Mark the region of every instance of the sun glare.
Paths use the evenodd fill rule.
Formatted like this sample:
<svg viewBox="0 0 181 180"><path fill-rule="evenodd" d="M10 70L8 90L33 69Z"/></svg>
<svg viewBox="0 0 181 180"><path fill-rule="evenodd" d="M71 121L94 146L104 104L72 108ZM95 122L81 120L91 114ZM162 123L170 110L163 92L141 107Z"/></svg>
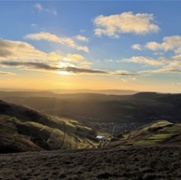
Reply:
<svg viewBox="0 0 181 180"><path fill-rule="evenodd" d="M70 66L70 64L69 63L61 62L60 62L58 66L60 68L64 68L68 66ZM70 75L70 72L65 71L63 70L59 70L61 71L57 72L58 74L65 75Z"/></svg>
<svg viewBox="0 0 181 180"><path fill-rule="evenodd" d="M65 75L69 75L70 73L66 71L59 71L58 74Z"/></svg>

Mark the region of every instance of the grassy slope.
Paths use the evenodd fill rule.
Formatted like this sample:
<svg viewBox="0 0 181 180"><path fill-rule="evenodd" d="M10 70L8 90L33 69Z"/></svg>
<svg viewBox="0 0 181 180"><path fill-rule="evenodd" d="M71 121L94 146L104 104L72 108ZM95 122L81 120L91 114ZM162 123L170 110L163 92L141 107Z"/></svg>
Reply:
<svg viewBox="0 0 181 180"><path fill-rule="evenodd" d="M28 108L23 107L11 104L0 101L0 146L1 152L14 152L32 150L38 150L45 149L49 150L56 149L64 149L71 148L69 149L80 148L88 148L97 146L96 141L94 141L96 134L91 128L85 126L74 120L64 118L60 118L46 115Z"/></svg>
<svg viewBox="0 0 181 180"><path fill-rule="evenodd" d="M31 141L30 140L27 136L25 136L22 134L18 133L18 130L15 124L13 123L12 122L12 118L9 116L4 115L0 115L0 153L20 152L25 151L37 151L42 150L40 147Z"/></svg>
<svg viewBox="0 0 181 180"><path fill-rule="evenodd" d="M163 121L159 121L152 123L150 123L144 126L139 128L136 130L132 131L128 134L124 135L123 138L122 138L117 141L111 143L111 145L115 146L124 145L146 145L165 144L173 144L177 145L181 144L181 124L175 124L165 120L161 120Z"/></svg>

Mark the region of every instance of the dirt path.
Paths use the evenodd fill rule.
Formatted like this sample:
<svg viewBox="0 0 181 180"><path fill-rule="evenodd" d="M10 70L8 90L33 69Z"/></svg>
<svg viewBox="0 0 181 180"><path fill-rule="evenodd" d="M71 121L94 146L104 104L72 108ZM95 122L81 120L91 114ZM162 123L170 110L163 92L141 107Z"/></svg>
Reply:
<svg viewBox="0 0 181 180"><path fill-rule="evenodd" d="M137 148L129 147L122 147L114 149L94 150L78 150L56 151L32 152L12 154L0 154L0 180L13 180L17 179L24 180L53 180L51 179L81 180L110 179L114 180L115 179L121 180L122 179L135 179L161 180L159 179L180 180L181 178L181 147L175 146L158 146L154 147L135 147Z"/></svg>

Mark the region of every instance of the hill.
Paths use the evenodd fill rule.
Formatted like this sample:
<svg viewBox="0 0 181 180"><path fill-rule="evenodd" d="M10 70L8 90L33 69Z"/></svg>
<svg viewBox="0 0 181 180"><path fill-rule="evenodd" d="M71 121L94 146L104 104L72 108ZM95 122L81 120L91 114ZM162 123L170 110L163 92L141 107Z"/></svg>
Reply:
<svg viewBox="0 0 181 180"><path fill-rule="evenodd" d="M160 120L160 121L153 122L145 125L134 130L126 134L125 134L117 141L111 143L109 144L115 146L128 145L132 145L136 146L139 145L143 146L148 145L157 145L155 144L164 145L177 145L177 146L181 145L181 123L172 123L168 121L164 120Z"/></svg>
<svg viewBox="0 0 181 180"><path fill-rule="evenodd" d="M85 93L94 94L92 93L97 94L105 94L120 95L131 95L137 93L138 93L138 91L130 90L123 90L111 89L101 90L97 90L81 89L74 90L66 89L55 89L57 90L52 90L52 92L59 94L78 94L82 93L81 94Z"/></svg>
<svg viewBox="0 0 181 180"><path fill-rule="evenodd" d="M53 116L64 117L70 119L74 119L86 125L91 127L97 131L101 132L112 133L112 131L123 132L127 132L134 129L139 126L156 120L165 119L172 122L181 122L181 113L180 109L181 103L181 94L166 94L151 92L142 92L130 95L116 95L88 93L68 94L60 94L50 93L48 97L46 93L35 93L37 92L29 93L27 92L15 94L9 94L6 92L7 94L1 98L8 102L30 107L39 111ZM0 92L0 99L2 94Z"/></svg>
<svg viewBox="0 0 181 180"><path fill-rule="evenodd" d="M13 152L34 151L60 149L67 149L92 148L96 146L96 134L91 128L84 125L76 121L71 119L61 118L56 117L47 115L39 112L32 109L0 101L0 152Z"/></svg>
<svg viewBox="0 0 181 180"><path fill-rule="evenodd" d="M138 122L142 123L149 122L154 120L165 119L172 121L177 122L181 121L180 117L181 113L179 106L181 105L181 94L166 94L146 92L144 93L139 93L132 95L116 95L94 94L61 94L57 95L53 94L52 96L48 97L43 94L31 94L27 97L23 96L11 96L11 94L7 94L2 96L0 92L0 98L6 101L19 104L28 106L38 110L44 113L59 116L75 119L82 122L105 122L109 123L114 122L118 123L133 122Z"/></svg>

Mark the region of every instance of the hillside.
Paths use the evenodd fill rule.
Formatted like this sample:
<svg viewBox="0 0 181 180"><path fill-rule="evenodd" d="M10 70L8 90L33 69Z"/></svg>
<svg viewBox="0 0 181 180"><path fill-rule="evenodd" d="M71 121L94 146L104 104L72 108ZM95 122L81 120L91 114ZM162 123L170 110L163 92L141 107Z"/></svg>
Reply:
<svg viewBox="0 0 181 180"><path fill-rule="evenodd" d="M114 146L131 145L136 146L155 145L175 145L180 146L181 144L181 123L172 123L168 121L164 120L160 120L160 121L153 122L145 125L134 130L129 132L129 133L123 135L121 138L117 139L109 144L110 146Z"/></svg>
<svg viewBox="0 0 181 180"><path fill-rule="evenodd" d="M60 118L43 114L39 112L32 109L0 101L0 152L13 152L34 151L60 149L70 149L89 148L93 148L97 145L95 140L96 134L91 128L84 125L72 119Z"/></svg>
<svg viewBox="0 0 181 180"><path fill-rule="evenodd" d="M3 100L14 103L27 106L38 110L44 113L56 116L64 117L77 120L81 122L92 124L96 122L100 125L103 123L114 123L119 126L125 123L138 123L138 125L150 122L155 120L166 119L173 122L181 122L181 113L180 109L181 101L181 94L165 94L150 92L144 92L131 95L117 95L95 94L80 94L60 94L55 96L55 94L49 97L43 94L29 94L28 98L23 95L19 94L17 97L10 94L3 95ZM1 98L1 92L0 95Z"/></svg>

